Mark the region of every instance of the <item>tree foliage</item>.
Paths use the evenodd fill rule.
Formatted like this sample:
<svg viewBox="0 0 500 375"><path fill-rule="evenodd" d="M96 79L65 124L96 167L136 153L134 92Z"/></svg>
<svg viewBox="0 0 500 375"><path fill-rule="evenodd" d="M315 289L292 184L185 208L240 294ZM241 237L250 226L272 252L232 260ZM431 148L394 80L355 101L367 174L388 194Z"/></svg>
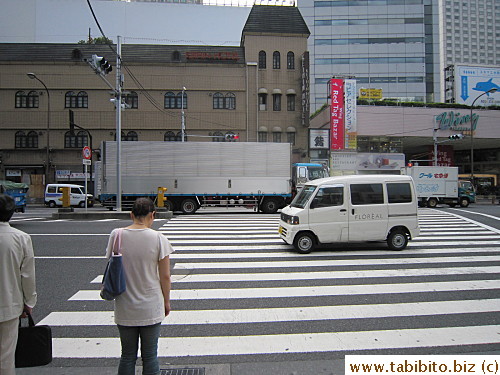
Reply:
<svg viewBox="0 0 500 375"><path fill-rule="evenodd" d="M108 38L103 36L104 37L98 37L94 38L90 37L89 38L88 40L81 40L77 43L80 44L113 44L113 42L112 40Z"/></svg>

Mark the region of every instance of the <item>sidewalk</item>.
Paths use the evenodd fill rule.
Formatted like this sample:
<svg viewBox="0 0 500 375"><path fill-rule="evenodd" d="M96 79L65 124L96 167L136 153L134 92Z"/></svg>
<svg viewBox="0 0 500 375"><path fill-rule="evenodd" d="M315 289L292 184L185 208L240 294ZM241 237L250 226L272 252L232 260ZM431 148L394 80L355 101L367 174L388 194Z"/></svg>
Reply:
<svg viewBox="0 0 500 375"><path fill-rule="evenodd" d="M340 375L344 373L344 359L336 359L334 360L300 361L278 362L256 362L225 364L194 365L184 366L160 366L161 370L161 375L261 375L265 374L282 375ZM16 375L116 375L117 371L117 367L52 367L46 366L32 368L16 369ZM136 375L142 375L142 367L136 366Z"/></svg>

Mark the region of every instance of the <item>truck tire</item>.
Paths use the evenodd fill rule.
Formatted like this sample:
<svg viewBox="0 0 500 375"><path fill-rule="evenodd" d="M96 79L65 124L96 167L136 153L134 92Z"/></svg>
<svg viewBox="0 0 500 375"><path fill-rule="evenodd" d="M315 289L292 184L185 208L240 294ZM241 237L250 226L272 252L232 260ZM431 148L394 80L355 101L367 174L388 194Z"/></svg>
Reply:
<svg viewBox="0 0 500 375"><path fill-rule="evenodd" d="M316 239L312 233L306 232L299 232L295 237L293 243L293 245L297 252L301 254L307 254L314 250L316 246Z"/></svg>
<svg viewBox="0 0 500 375"><path fill-rule="evenodd" d="M183 200L181 204L181 211L186 214L194 214L197 210L198 209L197 204L194 199L189 198L184 200Z"/></svg>
<svg viewBox="0 0 500 375"><path fill-rule="evenodd" d="M437 206L438 202L439 201L435 198L429 198L427 201L427 207L431 208L435 208Z"/></svg>
<svg viewBox="0 0 500 375"><path fill-rule="evenodd" d="M172 211L173 213L174 209L174 205L172 201L168 200L167 199L164 203L164 207L165 207L167 211Z"/></svg>
<svg viewBox="0 0 500 375"><path fill-rule="evenodd" d="M269 199L264 199L263 203L261 204L260 208L263 213L269 214L273 214L277 212L279 208L279 206L277 200L271 198Z"/></svg>
<svg viewBox="0 0 500 375"><path fill-rule="evenodd" d="M397 251L401 251L401 250L405 249L408 243L408 238L407 234L402 230L398 229L393 231L392 231L387 238L387 242L389 249Z"/></svg>
<svg viewBox="0 0 500 375"><path fill-rule="evenodd" d="M464 208L469 206L469 202L470 203L468 198L464 197L460 197L459 200L459 202L460 206Z"/></svg>

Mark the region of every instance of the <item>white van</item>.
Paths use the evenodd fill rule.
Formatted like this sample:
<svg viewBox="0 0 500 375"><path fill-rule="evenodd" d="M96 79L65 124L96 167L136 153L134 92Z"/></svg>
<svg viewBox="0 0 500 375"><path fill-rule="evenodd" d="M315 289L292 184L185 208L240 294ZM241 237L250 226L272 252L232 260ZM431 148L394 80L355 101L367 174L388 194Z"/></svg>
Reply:
<svg viewBox="0 0 500 375"><path fill-rule="evenodd" d="M350 176L329 177L308 182L290 205L284 208L281 214L279 232L282 239L289 244L293 244L298 253L310 253L318 244L372 241L387 241L388 247L393 250L402 250L407 246L408 240L418 236L420 231L418 223L418 207L413 179L409 176L399 175L348 175Z"/></svg>
<svg viewBox="0 0 500 375"><path fill-rule="evenodd" d="M60 190L61 187L70 187L70 205L73 206L85 207L85 187L80 185L68 184L59 184L47 184L44 197L44 203L50 207L62 206L62 201L58 199L62 198L62 193ZM94 203L94 199L91 194L87 194L87 207L92 207Z"/></svg>

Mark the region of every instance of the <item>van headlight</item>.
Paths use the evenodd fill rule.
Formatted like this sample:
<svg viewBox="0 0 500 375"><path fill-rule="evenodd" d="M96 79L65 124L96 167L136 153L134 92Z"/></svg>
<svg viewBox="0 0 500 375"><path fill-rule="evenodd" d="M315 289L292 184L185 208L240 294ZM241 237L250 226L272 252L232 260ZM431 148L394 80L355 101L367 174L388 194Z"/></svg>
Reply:
<svg viewBox="0 0 500 375"><path fill-rule="evenodd" d="M281 220L286 223L292 225L298 225L299 223L299 217L297 216L293 216L282 213L281 216Z"/></svg>

